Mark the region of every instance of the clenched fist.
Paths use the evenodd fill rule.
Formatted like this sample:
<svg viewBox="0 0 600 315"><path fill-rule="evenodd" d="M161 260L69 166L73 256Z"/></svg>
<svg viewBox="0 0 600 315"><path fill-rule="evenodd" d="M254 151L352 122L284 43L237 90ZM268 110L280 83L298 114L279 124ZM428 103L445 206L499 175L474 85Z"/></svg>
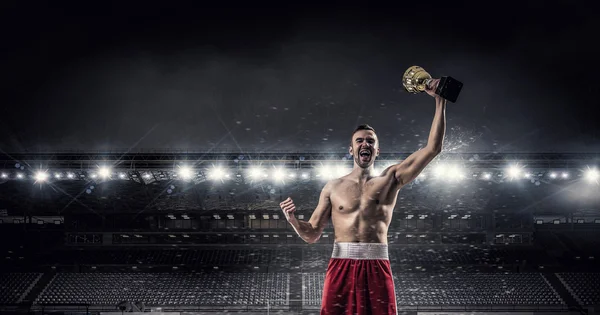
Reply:
<svg viewBox="0 0 600 315"><path fill-rule="evenodd" d="M433 79L428 83L430 84L426 85L425 92L431 96L436 97L437 95L435 92L439 84L440 80L441 79Z"/></svg>
<svg viewBox="0 0 600 315"><path fill-rule="evenodd" d="M292 199L288 197L287 199L280 203L280 205L281 209L282 209L287 221L294 220L296 219L294 215L294 213L296 209Z"/></svg>

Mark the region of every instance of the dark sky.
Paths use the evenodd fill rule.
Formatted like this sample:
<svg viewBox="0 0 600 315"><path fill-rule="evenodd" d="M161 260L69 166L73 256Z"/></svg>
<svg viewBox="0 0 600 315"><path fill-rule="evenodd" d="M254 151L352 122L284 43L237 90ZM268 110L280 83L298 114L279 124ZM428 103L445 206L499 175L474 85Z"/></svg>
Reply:
<svg viewBox="0 0 600 315"><path fill-rule="evenodd" d="M7 151L70 149L158 149L181 148L204 150L345 150L352 130L359 123L371 123L380 137L382 151L413 152L425 143L434 113L434 100L426 95L412 95L402 91L401 76L408 66L421 65L434 76L451 75L465 84L458 102L447 106L446 150L461 152L492 151L507 152L600 151L599 112L598 39L599 19L592 1L537 1L509 2L420 1L380 7L343 3L279 7L264 3L242 6L234 2L201 7L190 2L164 1L161 6L148 2L37 2L9 1L2 3L2 105L0 111L0 149Z"/></svg>

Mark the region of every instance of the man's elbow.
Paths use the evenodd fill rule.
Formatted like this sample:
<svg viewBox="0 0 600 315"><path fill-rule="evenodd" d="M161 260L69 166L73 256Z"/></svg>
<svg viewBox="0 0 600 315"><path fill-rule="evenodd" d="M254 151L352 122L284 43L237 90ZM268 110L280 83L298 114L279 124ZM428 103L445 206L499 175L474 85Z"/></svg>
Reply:
<svg viewBox="0 0 600 315"><path fill-rule="evenodd" d="M442 145L433 145L428 147L428 149L435 155L437 155L441 153L442 151Z"/></svg>
<svg viewBox="0 0 600 315"><path fill-rule="evenodd" d="M305 239L304 241L309 244L313 244L318 243L316 242L320 239L321 235L318 235L318 236Z"/></svg>

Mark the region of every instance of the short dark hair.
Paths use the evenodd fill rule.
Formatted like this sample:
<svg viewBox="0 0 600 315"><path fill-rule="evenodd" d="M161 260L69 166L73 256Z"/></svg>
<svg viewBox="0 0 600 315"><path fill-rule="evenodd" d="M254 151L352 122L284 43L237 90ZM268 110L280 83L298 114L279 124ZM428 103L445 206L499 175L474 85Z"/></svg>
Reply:
<svg viewBox="0 0 600 315"><path fill-rule="evenodd" d="M374 132L375 133L376 133L375 129L369 125L367 124L362 124L358 126L357 126L355 130L353 131L352 136L358 131L363 130L369 130Z"/></svg>
<svg viewBox="0 0 600 315"><path fill-rule="evenodd" d="M352 146L353 137L356 132L362 130L369 130L374 132L375 133L376 133L375 129L369 125L367 124L362 124L358 126L357 126L353 132L351 136L351 138L350 145Z"/></svg>

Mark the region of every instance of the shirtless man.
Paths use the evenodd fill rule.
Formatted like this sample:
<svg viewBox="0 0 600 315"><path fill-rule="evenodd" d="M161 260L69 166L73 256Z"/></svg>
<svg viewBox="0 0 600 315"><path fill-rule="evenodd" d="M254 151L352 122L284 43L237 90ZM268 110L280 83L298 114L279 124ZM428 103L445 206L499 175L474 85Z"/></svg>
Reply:
<svg viewBox="0 0 600 315"><path fill-rule="evenodd" d="M335 240L333 253L326 272L320 315L343 314L397 314L396 300L393 279L388 256L387 234L399 190L418 176L425 167L441 152L445 129L445 113L446 101L434 93L440 80L434 80L426 92L435 98L436 109L427 145L412 154L400 163L390 166L379 176L372 175L374 161L380 152L378 139L374 129L368 125L358 126L352 136L349 151L354 160L353 170L348 175L329 181L322 190L317 206L308 222L297 219L294 214L296 208L292 199L288 198L280 204L286 218L300 237L307 243L315 243L320 237L330 217L334 228Z"/></svg>

